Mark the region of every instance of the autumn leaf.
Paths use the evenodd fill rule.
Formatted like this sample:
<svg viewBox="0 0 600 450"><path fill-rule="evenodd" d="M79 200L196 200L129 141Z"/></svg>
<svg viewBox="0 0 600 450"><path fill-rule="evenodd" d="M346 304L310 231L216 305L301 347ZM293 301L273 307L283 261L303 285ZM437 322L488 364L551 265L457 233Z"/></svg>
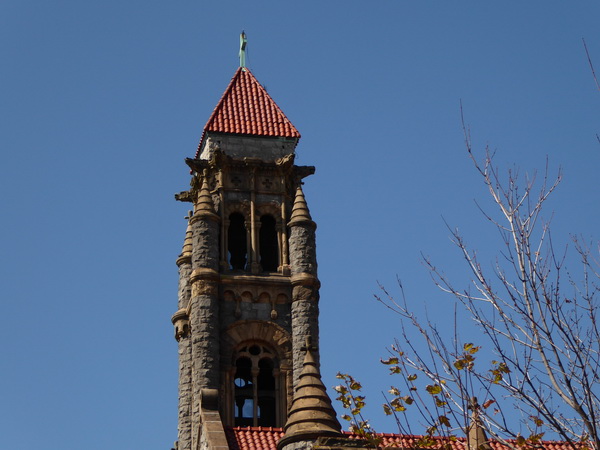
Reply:
<svg viewBox="0 0 600 450"><path fill-rule="evenodd" d="M430 385L426 386L426 391L431 394L433 395L440 394L442 391L441 386L437 385Z"/></svg>

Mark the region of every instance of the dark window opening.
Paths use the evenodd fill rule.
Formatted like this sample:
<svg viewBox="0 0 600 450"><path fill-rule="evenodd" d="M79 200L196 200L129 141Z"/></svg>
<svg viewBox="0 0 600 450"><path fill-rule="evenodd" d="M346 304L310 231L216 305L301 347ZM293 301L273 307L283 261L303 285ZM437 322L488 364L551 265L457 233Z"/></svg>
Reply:
<svg viewBox="0 0 600 450"><path fill-rule="evenodd" d="M269 215L263 215L261 218L261 226L259 236L260 263L263 271L277 271L278 265L278 254L279 252L276 225L275 219Z"/></svg>
<svg viewBox="0 0 600 450"><path fill-rule="evenodd" d="M241 357L236 362L236 371L234 379L235 403L235 426L253 426L254 410L254 390L252 372L252 362L249 358Z"/></svg>
<svg viewBox="0 0 600 450"><path fill-rule="evenodd" d="M230 222L228 232L228 239L229 265L232 270L244 270L246 265L247 257L247 234L243 215L239 213L232 213L229 218Z"/></svg>
<svg viewBox="0 0 600 450"><path fill-rule="evenodd" d="M238 358L235 363L236 370L234 378L234 426L278 426L277 421L275 367L275 362L265 348L259 345L253 345L242 349L238 354Z"/></svg>
<svg viewBox="0 0 600 450"><path fill-rule="evenodd" d="M259 414L258 421L258 426L272 426L275 422L275 414L276 410L275 405L275 379L273 373L273 361L268 358L263 358L258 363L259 369L259 373L257 381L258 393L258 406L262 414Z"/></svg>

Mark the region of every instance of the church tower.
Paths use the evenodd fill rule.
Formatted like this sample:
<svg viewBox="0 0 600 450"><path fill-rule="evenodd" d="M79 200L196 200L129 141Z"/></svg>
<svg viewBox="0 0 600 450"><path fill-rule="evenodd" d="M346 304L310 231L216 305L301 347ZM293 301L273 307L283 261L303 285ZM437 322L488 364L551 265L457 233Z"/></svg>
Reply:
<svg viewBox="0 0 600 450"><path fill-rule="evenodd" d="M315 237L316 226L311 217L302 189L303 179L315 172L314 167L294 165L295 149L301 135L245 65L241 57L241 63L205 126L195 158L185 159L191 171L191 188L176 195L177 200L192 203L182 251L177 260L179 271L178 309L172 318L179 350L179 394L178 449L227 448L223 432L226 427L248 426L284 427L305 362L307 340L312 340L311 363L318 371L318 317L319 283L317 272ZM246 39L242 34L242 56Z"/></svg>

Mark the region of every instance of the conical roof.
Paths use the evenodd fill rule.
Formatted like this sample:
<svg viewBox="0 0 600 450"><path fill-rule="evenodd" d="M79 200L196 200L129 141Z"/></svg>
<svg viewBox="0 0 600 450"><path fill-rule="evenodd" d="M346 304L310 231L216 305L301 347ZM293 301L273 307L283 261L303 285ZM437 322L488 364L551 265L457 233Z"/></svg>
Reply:
<svg viewBox="0 0 600 450"><path fill-rule="evenodd" d="M207 133L211 132L270 137L300 138L300 134L270 96L264 88L247 68L240 67L236 72L205 126L196 157L198 157Z"/></svg>
<svg viewBox="0 0 600 450"><path fill-rule="evenodd" d="M197 202L195 206L195 210L194 215L213 216L218 217L215 211L214 204L210 192L209 192L206 178L204 178L201 189L198 194Z"/></svg>
<svg viewBox="0 0 600 450"><path fill-rule="evenodd" d="M186 218L188 219L186 231L181 256L184 257L190 257L192 253L193 246L192 241L192 229L191 224L189 219L192 217L193 214L191 210Z"/></svg>
<svg viewBox="0 0 600 450"><path fill-rule="evenodd" d="M312 222L312 220L301 186L298 186L297 188L293 206L289 224L287 225L292 225L296 223Z"/></svg>
<svg viewBox="0 0 600 450"><path fill-rule="evenodd" d="M313 348L307 339L306 352L302 370L284 430L284 436L278 444L278 449L292 442L315 439L323 436L342 436L341 427L330 399L322 382L319 369L312 353Z"/></svg>

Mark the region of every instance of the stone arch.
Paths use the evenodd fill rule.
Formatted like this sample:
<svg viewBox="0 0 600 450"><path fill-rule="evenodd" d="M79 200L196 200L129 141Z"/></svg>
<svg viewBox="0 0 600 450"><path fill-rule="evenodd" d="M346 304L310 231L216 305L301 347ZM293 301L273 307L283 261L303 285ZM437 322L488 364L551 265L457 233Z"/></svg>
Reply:
<svg viewBox="0 0 600 450"><path fill-rule="evenodd" d="M236 202L229 202L225 208L225 216L227 217L233 213L238 213L244 216L248 221L250 218L250 203L247 201L240 201Z"/></svg>
<svg viewBox="0 0 600 450"><path fill-rule="evenodd" d="M227 362L231 361L235 350L242 344L250 341L261 342L265 343L274 349L282 365L291 367L292 363L292 339L290 334L280 326L272 322L267 322L255 320L244 320L233 323L224 330L221 337L221 360Z"/></svg>
<svg viewBox="0 0 600 450"><path fill-rule="evenodd" d="M282 222L281 213L281 205L277 202L273 201L266 203L258 204L256 210L259 217L263 215L270 215L276 220L277 226L281 226Z"/></svg>
<svg viewBox="0 0 600 450"><path fill-rule="evenodd" d="M275 323L255 320L244 320L233 323L222 332L220 345L221 355L221 415L226 425L234 425L238 419L234 405L240 400L246 401L237 394L234 382L240 374L240 368L238 362L240 354L251 346L263 346L273 351L273 360L278 362L272 366L272 376L275 383L275 388L271 397L274 401L269 408L269 415L274 422L267 426L284 426L287 415L287 410L292 398L292 372L293 368L292 351L292 336L284 329ZM254 419L256 425L260 424L260 418L256 415ZM250 392L242 393L241 397L248 397Z"/></svg>

